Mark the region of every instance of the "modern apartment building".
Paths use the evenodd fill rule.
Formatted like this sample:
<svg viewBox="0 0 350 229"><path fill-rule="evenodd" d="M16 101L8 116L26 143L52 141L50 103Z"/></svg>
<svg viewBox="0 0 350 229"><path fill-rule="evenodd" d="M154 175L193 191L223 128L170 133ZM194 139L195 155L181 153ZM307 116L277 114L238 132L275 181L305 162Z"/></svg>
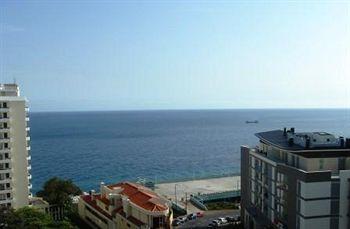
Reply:
<svg viewBox="0 0 350 229"><path fill-rule="evenodd" d="M124 182L112 185L106 185L101 182L100 189L100 194L95 194L93 190L89 194L81 196L78 203L78 209L80 217L86 221L92 228L111 229L120 229L129 228L133 229L166 228L170 228L172 217L172 213L169 202L149 189L141 185L129 182Z"/></svg>
<svg viewBox="0 0 350 229"><path fill-rule="evenodd" d="M346 139L323 132L309 132L297 133L293 127L288 131L285 127L284 130L275 130L256 134L260 141L259 146L252 148L245 146L241 147L241 217L244 222L245 228L287 228L308 229L312 228L323 229L345 229L350 228L350 204L349 200L350 192L350 139Z"/></svg>
<svg viewBox="0 0 350 229"><path fill-rule="evenodd" d="M28 133L29 129L28 124L29 119L27 114L28 110L26 103L26 99L20 96L19 87L15 84L0 84L0 206L7 206L15 208L19 208L29 204L30 191L31 187L30 181L31 177L30 173L31 165L30 167L29 142L30 139Z"/></svg>

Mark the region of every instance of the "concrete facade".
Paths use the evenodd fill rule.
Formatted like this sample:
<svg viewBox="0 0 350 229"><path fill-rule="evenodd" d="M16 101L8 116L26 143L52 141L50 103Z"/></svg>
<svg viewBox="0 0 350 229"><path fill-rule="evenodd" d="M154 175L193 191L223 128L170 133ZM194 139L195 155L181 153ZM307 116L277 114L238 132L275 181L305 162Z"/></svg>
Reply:
<svg viewBox="0 0 350 229"><path fill-rule="evenodd" d="M242 191L241 210L242 219L246 228L314 228L349 228L349 184L350 168L347 161L350 157L350 138L345 141L342 137L338 139L327 133L295 133L294 128L286 134L286 130L265 132L256 134L260 141L259 147L253 148L246 146L241 146L241 187ZM289 137L299 137L295 135L302 136L306 141L291 141ZM312 139L316 139L317 144L312 145L306 142Z"/></svg>
<svg viewBox="0 0 350 229"><path fill-rule="evenodd" d="M31 177L30 172L31 167L30 162L31 157L28 152L30 148L29 143L29 129L28 124L29 118L27 113L28 109L26 105L26 99L20 96L19 89L16 84L0 84L0 205L16 208L27 206L29 203L31 185L30 181Z"/></svg>

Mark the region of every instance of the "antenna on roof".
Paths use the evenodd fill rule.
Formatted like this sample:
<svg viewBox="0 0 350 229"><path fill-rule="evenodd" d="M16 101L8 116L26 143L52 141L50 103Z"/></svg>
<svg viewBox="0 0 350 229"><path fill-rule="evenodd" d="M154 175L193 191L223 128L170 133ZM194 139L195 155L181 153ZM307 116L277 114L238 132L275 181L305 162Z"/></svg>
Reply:
<svg viewBox="0 0 350 229"><path fill-rule="evenodd" d="M16 77L13 78L13 83L16 84L17 84L16 81Z"/></svg>

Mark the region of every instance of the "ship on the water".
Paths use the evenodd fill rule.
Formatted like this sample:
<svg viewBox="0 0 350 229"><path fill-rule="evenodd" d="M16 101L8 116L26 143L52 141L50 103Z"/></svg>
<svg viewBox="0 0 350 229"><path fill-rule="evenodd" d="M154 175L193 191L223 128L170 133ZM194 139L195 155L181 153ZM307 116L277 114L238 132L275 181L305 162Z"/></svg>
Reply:
<svg viewBox="0 0 350 229"><path fill-rule="evenodd" d="M246 123L247 124L256 123L254 124L258 123L258 120L250 120L252 121L247 120Z"/></svg>

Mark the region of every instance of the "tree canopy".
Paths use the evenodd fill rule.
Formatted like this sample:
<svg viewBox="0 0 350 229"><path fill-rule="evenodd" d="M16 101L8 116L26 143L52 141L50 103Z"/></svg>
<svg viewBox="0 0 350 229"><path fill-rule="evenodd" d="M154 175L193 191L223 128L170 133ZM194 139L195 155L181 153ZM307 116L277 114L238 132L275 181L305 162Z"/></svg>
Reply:
<svg viewBox="0 0 350 229"><path fill-rule="evenodd" d="M0 209L0 228L13 229L57 229L55 228L71 229L76 228L70 224L70 222L65 221L55 222L51 217L51 216L33 207L24 207L17 210L10 209L8 208L4 208Z"/></svg>
<svg viewBox="0 0 350 229"><path fill-rule="evenodd" d="M81 189L77 186L70 180L64 180L60 178L56 177L54 177L45 182L45 183L42 190L38 191L37 194L38 197L41 197L49 203L49 204L54 205L64 206L71 203L71 196L79 195L82 193Z"/></svg>

